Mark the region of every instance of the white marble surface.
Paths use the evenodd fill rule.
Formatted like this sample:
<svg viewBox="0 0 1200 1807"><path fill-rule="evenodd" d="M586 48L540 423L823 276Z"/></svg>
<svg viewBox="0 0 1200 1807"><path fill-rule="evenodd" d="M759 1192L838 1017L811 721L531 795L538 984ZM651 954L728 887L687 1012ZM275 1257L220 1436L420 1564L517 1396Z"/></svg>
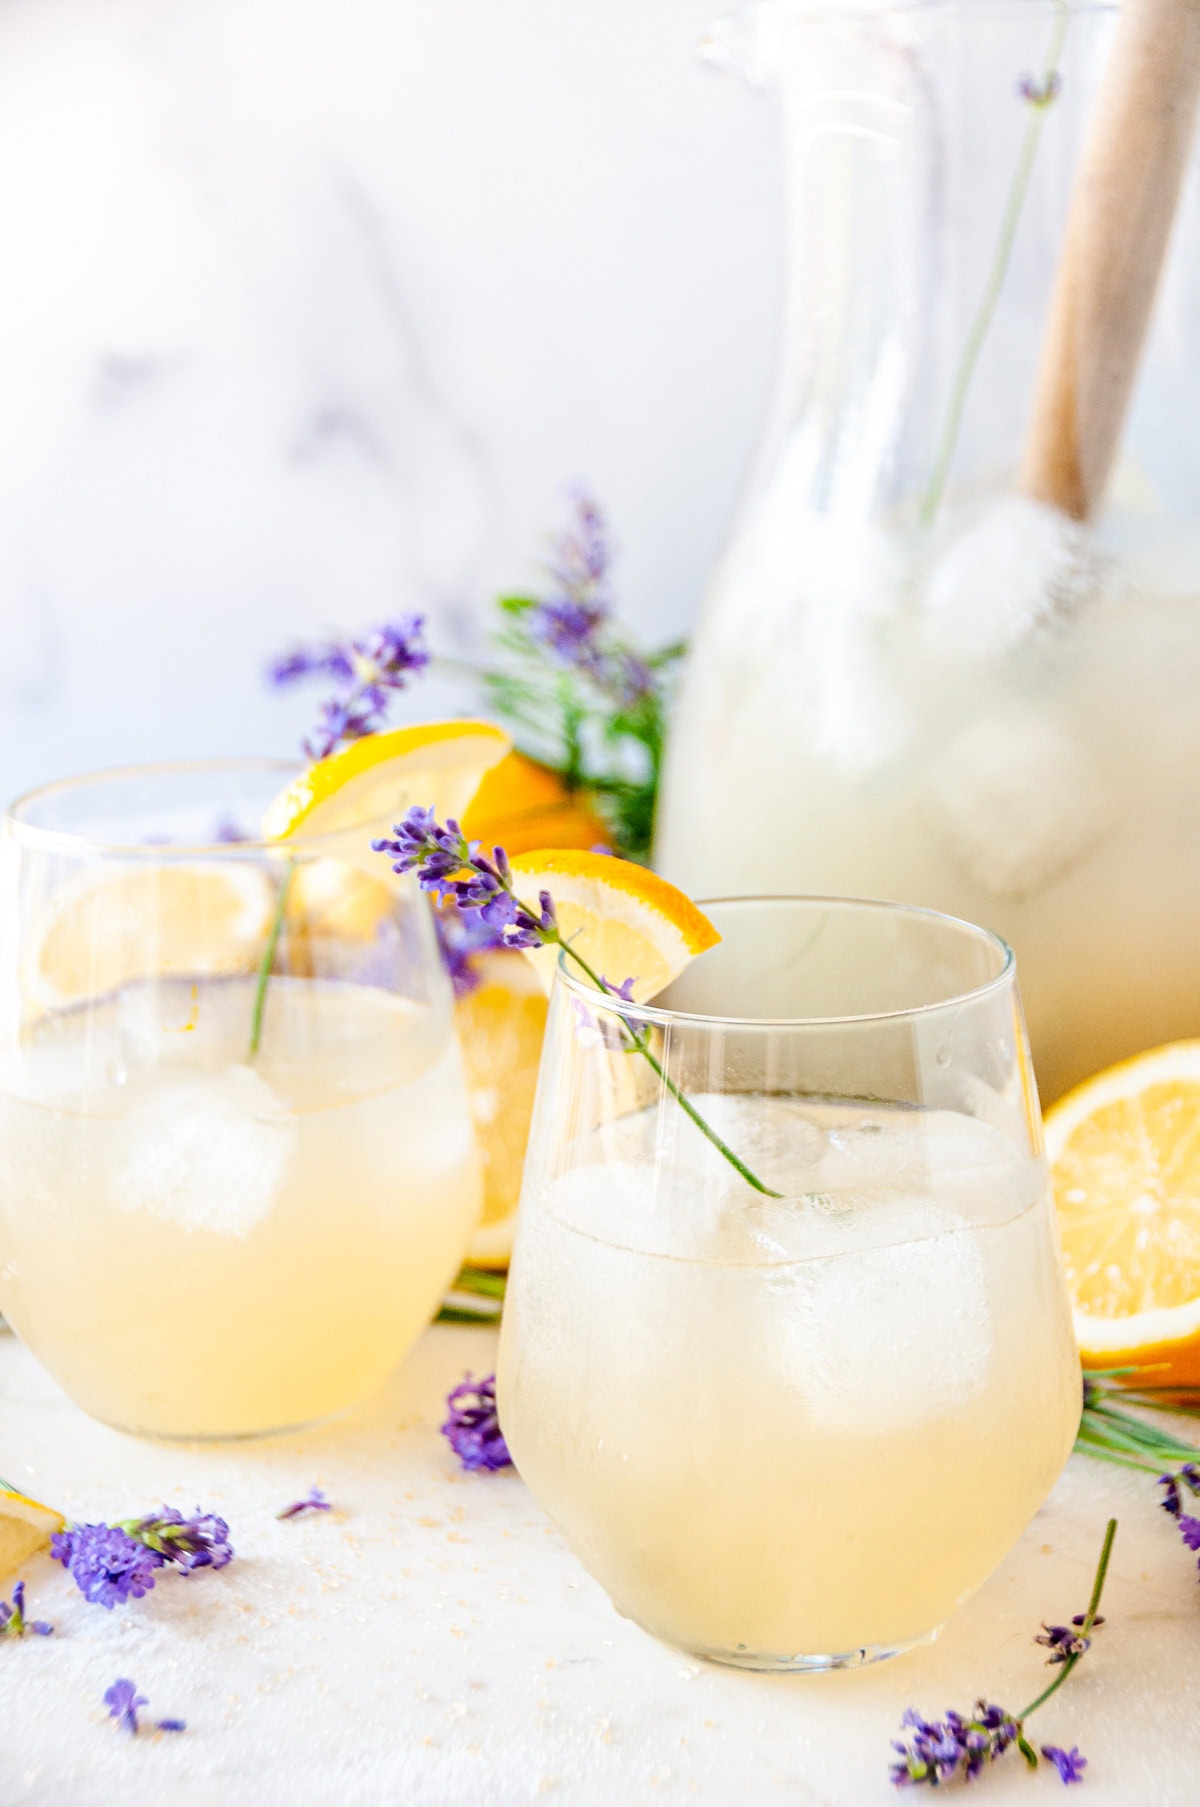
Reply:
<svg viewBox="0 0 1200 1807"><path fill-rule="evenodd" d="M696 1663L622 1621L561 1543L515 1474L464 1476L436 1430L444 1394L468 1366L482 1372L495 1358L491 1333L440 1328L429 1333L385 1395L337 1427L243 1447L176 1447L139 1442L84 1419L11 1337L0 1340L0 1473L79 1516L120 1516L166 1500L224 1512L239 1554L228 1570L187 1580L167 1575L144 1601L110 1613L86 1604L48 1558L30 1565L31 1604L58 1625L55 1637L0 1648L0 1798L6 1807L194 1807L461 1806L556 1802L572 1807L783 1802L848 1807L896 1799L886 1779L888 1743L903 1707L969 1706L977 1691L1019 1706L1047 1679L1033 1636L1042 1617L1062 1620L1084 1605L1107 1515L1122 1519L1105 1600L1107 1622L1087 1662L1034 1723L1041 1741L1080 1745L1092 1761L1080 1800L1098 1807L1194 1802L1200 1779L1200 1720L1195 1709L1200 1643L1200 1592L1191 1560L1153 1499L1153 1484L1077 1458L1010 1559L932 1647L865 1672L796 1678L756 1676ZM105 1718L100 1696L118 1674L134 1677L156 1713L187 1718L187 1734L128 1740ZM1060 1798L1052 1772L1028 1776L1015 1755L981 1784L981 1797L1000 1804ZM317 1481L341 1512L279 1525L272 1514Z"/></svg>
<svg viewBox="0 0 1200 1807"><path fill-rule="evenodd" d="M418 606L433 613L441 646L468 645L485 602L527 576L542 535L557 524L566 484L585 479L610 507L618 542L621 605L649 637L675 636L690 620L741 486L769 388L779 303L779 194L771 100L700 65L694 47L718 0L197 0L12 0L0 17L0 603L0 791L126 758L291 750L312 704L268 699L259 678L265 658L293 634ZM432 715L456 699L426 688L417 707Z"/></svg>

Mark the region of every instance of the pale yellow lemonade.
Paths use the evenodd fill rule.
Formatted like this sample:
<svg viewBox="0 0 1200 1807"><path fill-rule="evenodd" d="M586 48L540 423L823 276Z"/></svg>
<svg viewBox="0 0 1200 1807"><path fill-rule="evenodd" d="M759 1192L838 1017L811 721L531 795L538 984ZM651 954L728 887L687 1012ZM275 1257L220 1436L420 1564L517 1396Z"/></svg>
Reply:
<svg viewBox="0 0 1200 1807"><path fill-rule="evenodd" d="M275 976L269 988L261 1049L252 1061L246 1051L255 980L249 977L131 984L108 1000L57 1013L26 1029L0 1075L0 1309L76 1401L102 1420L131 1430L180 1436L231 1435L310 1422L367 1396L381 1384L428 1322L456 1269L480 1208L480 1180L449 1001L426 1006L366 985Z"/></svg>
<svg viewBox="0 0 1200 1807"><path fill-rule="evenodd" d="M501 1423L520 1472L620 1610L673 1645L750 1666L883 1653L932 1633L991 1573L1046 1496L1070 1449L1080 1414L1079 1368L1041 1160L1022 1157L988 1124L953 1112L713 1094L692 1101L767 1182L790 1195L777 1201L754 1194L668 1105L585 1135L571 1169L526 1192L503 1327L499 1387Z"/></svg>

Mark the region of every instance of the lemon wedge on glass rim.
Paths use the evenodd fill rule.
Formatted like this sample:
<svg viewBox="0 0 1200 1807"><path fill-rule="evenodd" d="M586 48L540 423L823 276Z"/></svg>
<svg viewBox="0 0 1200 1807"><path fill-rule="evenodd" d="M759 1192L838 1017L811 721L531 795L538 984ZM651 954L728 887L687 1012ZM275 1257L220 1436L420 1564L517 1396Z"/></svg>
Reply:
<svg viewBox="0 0 1200 1807"><path fill-rule="evenodd" d="M545 849L518 855L511 860L515 893L532 906L543 888L554 897L561 934L597 974L617 986L632 977L634 999L646 1002L666 987L694 957L715 945L721 938L701 910L680 890L645 867L611 856L574 850ZM552 946L527 951L548 991L551 987L560 949Z"/></svg>
<svg viewBox="0 0 1200 1807"><path fill-rule="evenodd" d="M1101 1072L1061 1098L1046 1114L1045 1135L1057 1216L1078 1341L1085 1368L1141 1368L1130 1384L1200 1386L1200 1041L1186 1041L1151 1050Z"/></svg>

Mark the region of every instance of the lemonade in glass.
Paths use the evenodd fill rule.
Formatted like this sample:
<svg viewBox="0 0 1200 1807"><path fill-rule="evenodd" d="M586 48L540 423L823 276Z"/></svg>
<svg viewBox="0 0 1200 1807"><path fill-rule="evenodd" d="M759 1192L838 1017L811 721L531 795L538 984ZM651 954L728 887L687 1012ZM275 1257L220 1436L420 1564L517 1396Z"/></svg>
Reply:
<svg viewBox="0 0 1200 1807"><path fill-rule="evenodd" d="M261 760L133 769L49 786L22 799L4 820L0 859L0 1310L71 1396L93 1415L132 1432L189 1437L247 1435L309 1423L354 1404L378 1388L428 1322L459 1265L479 1215L481 1184L451 1002L427 904L412 882L393 877L369 849L392 815L274 842L251 838L293 768Z"/></svg>
<svg viewBox="0 0 1200 1807"><path fill-rule="evenodd" d="M884 1657L931 1636L998 1565L1045 1497L1070 1451L1080 1413L1080 1371L1049 1201L1038 1108L1009 949L986 932L926 911L837 900L763 899L704 906L722 937L649 1007L602 996L560 964L552 1004L502 1335L498 1387L501 1426L520 1473L619 1610L660 1638L710 1658L753 1668L838 1668ZM753 1174L749 1185L668 1090L668 1081ZM643 1037L662 1073L632 1048Z"/></svg>

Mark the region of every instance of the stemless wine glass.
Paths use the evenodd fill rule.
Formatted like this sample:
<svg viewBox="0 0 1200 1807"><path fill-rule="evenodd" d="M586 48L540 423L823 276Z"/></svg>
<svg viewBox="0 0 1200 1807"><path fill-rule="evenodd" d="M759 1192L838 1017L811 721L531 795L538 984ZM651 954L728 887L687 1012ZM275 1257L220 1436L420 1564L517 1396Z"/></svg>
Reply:
<svg viewBox="0 0 1200 1807"><path fill-rule="evenodd" d="M1010 950L990 933L930 911L869 902L804 898L730 900L704 906L724 938L649 1008L600 994L558 967L501 1339L500 1419L518 1470L618 1609L655 1635L703 1656L752 1668L805 1669L861 1665L928 1639L995 1568L1045 1497L1069 1453L1081 1409L1080 1373L1049 1199L1038 1108ZM716 1135L749 1171L752 1185L703 1131Z"/></svg>
<svg viewBox="0 0 1200 1807"><path fill-rule="evenodd" d="M265 806L296 770L273 761L226 761L123 770L52 785L17 802L0 830L0 1310L73 1398L95 1416L129 1431L185 1437L244 1435L306 1424L359 1401L382 1383L428 1321L460 1261L480 1209L480 1183L449 992L425 898L369 850L380 823L272 844L254 839Z"/></svg>

